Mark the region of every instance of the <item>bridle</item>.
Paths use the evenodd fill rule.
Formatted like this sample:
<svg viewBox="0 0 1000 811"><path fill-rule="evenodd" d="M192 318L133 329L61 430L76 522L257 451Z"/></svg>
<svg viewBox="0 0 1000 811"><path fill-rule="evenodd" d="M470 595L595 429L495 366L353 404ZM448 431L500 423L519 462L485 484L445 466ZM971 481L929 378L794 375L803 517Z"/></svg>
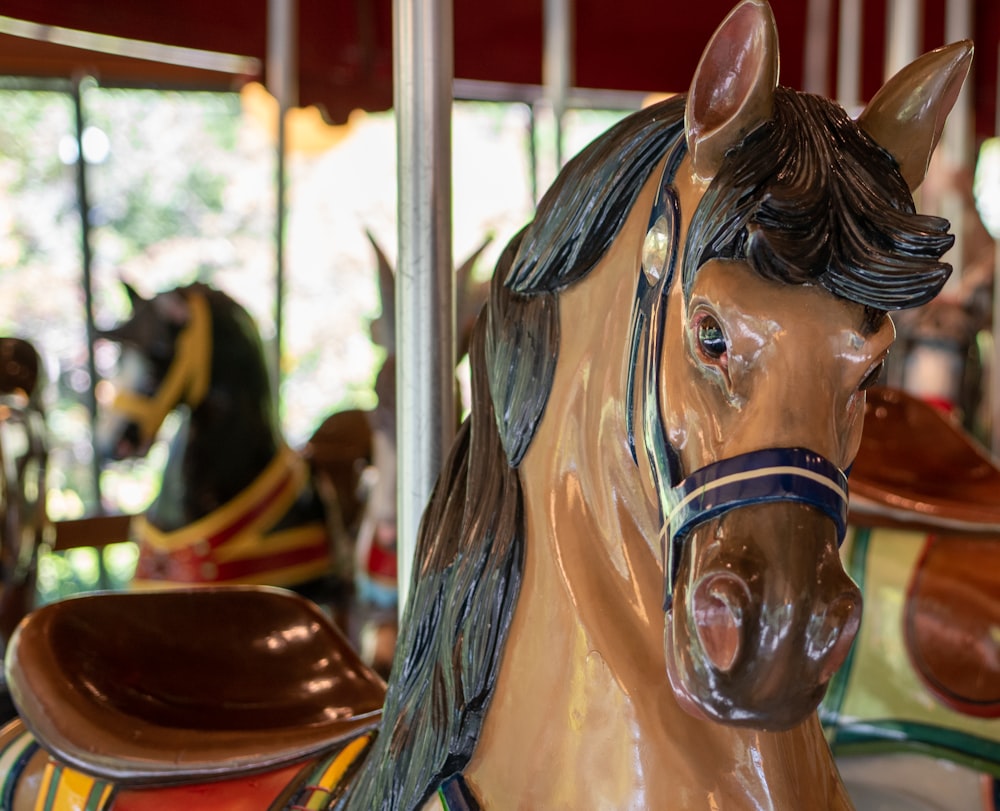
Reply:
<svg viewBox="0 0 1000 811"><path fill-rule="evenodd" d="M635 460L634 399L636 391L641 399L642 434L646 450L651 460L662 519L661 542L665 575L664 611L670 609L683 551L693 531L700 525L743 506L778 502L803 503L818 509L836 524L838 544L842 544L847 528L848 488L846 473L823 456L805 448L768 448L716 461L685 476L679 454L669 441L663 420L657 379L665 327L668 296L675 276L679 248L680 206L672 181L687 149L684 137L679 137L668 153L650 215L633 310L628 386L627 431ZM635 379L641 362L642 383Z"/></svg>
<svg viewBox="0 0 1000 811"><path fill-rule="evenodd" d="M211 375L211 316L207 300L201 293L189 292L186 297L190 318L175 341L173 359L161 383L151 397L125 390L116 393L111 407L136 423L143 441L150 442L154 438L167 414L182 402L195 409L203 400L208 391Z"/></svg>

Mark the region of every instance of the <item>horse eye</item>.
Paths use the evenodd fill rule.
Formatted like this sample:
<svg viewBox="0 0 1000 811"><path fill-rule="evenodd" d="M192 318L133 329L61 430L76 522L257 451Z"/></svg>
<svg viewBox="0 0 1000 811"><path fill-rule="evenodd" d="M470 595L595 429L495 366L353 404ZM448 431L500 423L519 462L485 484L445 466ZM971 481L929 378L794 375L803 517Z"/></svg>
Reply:
<svg viewBox="0 0 1000 811"><path fill-rule="evenodd" d="M871 388L878 383L880 377L885 366L885 362L883 360L873 368L864 378L859 385L859 390L863 391Z"/></svg>
<svg viewBox="0 0 1000 811"><path fill-rule="evenodd" d="M721 326L713 316L706 315L699 320L697 327L697 339L699 348L706 358L713 360L718 360L724 356L727 350L726 338Z"/></svg>

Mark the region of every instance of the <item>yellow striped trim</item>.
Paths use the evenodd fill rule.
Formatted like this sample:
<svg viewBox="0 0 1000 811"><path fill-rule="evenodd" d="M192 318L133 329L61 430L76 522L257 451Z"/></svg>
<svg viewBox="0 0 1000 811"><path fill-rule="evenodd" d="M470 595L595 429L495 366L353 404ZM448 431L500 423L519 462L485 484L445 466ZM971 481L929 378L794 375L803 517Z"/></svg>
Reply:
<svg viewBox="0 0 1000 811"><path fill-rule="evenodd" d="M290 587L300 585L305 581L321 577L329 572L329 560L318 560L313 562L305 563L278 569L272 569L244 577L232 578L201 583L186 581L176 581L157 579L134 578L130 583L130 589L149 591L183 588L196 588L200 586L216 586L222 583L229 585L267 585L279 587Z"/></svg>
<svg viewBox="0 0 1000 811"><path fill-rule="evenodd" d="M35 811L104 811L113 790L113 785L96 779L68 767L50 762L46 766L34 807Z"/></svg>
<svg viewBox="0 0 1000 811"><path fill-rule="evenodd" d="M336 757L329 765L313 785L317 790L313 792L302 808L311 811L319 811L326 808L326 804L334 790L343 778L349 768L365 749L370 741L371 735L366 734L350 742Z"/></svg>
<svg viewBox="0 0 1000 811"><path fill-rule="evenodd" d="M159 551L174 552L217 535L255 507L276 485L279 480L290 470L291 476L273 503L241 531L247 533L262 532L272 526L288 509L297 497L308 478L309 472L305 461L293 450L287 446L282 446L277 455L251 485L231 500L210 514L186 526L171 532L164 532L153 526L142 516L133 519L133 531L137 540L141 543Z"/></svg>
<svg viewBox="0 0 1000 811"><path fill-rule="evenodd" d="M311 524L265 535L259 534L240 534L231 541L219 547L212 556L213 561L220 564L234 561L247 560L281 554L281 553L314 546L326 540L326 527L321 524Z"/></svg>
<svg viewBox="0 0 1000 811"><path fill-rule="evenodd" d="M128 391L117 392L112 407L135 421L145 441L152 441L168 413L181 402L185 402L193 408L197 407L207 394L211 375L211 315L207 300L201 294L189 293L186 298L189 307L190 319L176 340L174 358L159 388L152 398Z"/></svg>

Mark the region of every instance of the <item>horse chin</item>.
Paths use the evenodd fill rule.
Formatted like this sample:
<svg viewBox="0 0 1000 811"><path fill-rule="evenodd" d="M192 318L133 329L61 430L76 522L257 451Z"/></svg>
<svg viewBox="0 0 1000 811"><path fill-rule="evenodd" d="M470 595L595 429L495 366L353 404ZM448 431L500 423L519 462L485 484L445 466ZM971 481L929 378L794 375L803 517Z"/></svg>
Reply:
<svg viewBox="0 0 1000 811"><path fill-rule="evenodd" d="M152 445L152 442L141 438L138 426L134 423L130 423L117 437L113 442L109 442L101 454L103 458L115 461L144 458L148 453Z"/></svg>
<svg viewBox="0 0 1000 811"><path fill-rule="evenodd" d="M790 729L802 723L816 710L826 691L827 683L817 684L812 691L796 691L777 700L761 700L762 696L755 696L752 690L733 690L725 679L711 673L711 668L698 667L693 662L689 650L679 649L673 629L674 620L672 611L667 613L665 626L664 647L667 675L676 701L683 710L696 719L730 726L775 731Z"/></svg>

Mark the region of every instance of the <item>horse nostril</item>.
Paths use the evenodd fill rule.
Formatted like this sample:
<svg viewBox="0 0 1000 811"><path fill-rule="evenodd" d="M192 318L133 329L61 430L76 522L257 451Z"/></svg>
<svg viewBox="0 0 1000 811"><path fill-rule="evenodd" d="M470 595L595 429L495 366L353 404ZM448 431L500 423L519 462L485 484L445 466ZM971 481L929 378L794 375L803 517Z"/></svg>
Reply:
<svg viewBox="0 0 1000 811"><path fill-rule="evenodd" d="M731 574L723 573L706 576L696 585L691 598L692 611L697 634L704 652L715 668L721 672L728 672L739 658L743 645L744 616L751 599L747 587L743 581Z"/></svg>
<svg viewBox="0 0 1000 811"><path fill-rule="evenodd" d="M844 662L848 654L859 627L861 615L861 604L860 593L846 593L833 600L824 613L821 623L813 637L811 646L822 660L820 683L828 681Z"/></svg>

